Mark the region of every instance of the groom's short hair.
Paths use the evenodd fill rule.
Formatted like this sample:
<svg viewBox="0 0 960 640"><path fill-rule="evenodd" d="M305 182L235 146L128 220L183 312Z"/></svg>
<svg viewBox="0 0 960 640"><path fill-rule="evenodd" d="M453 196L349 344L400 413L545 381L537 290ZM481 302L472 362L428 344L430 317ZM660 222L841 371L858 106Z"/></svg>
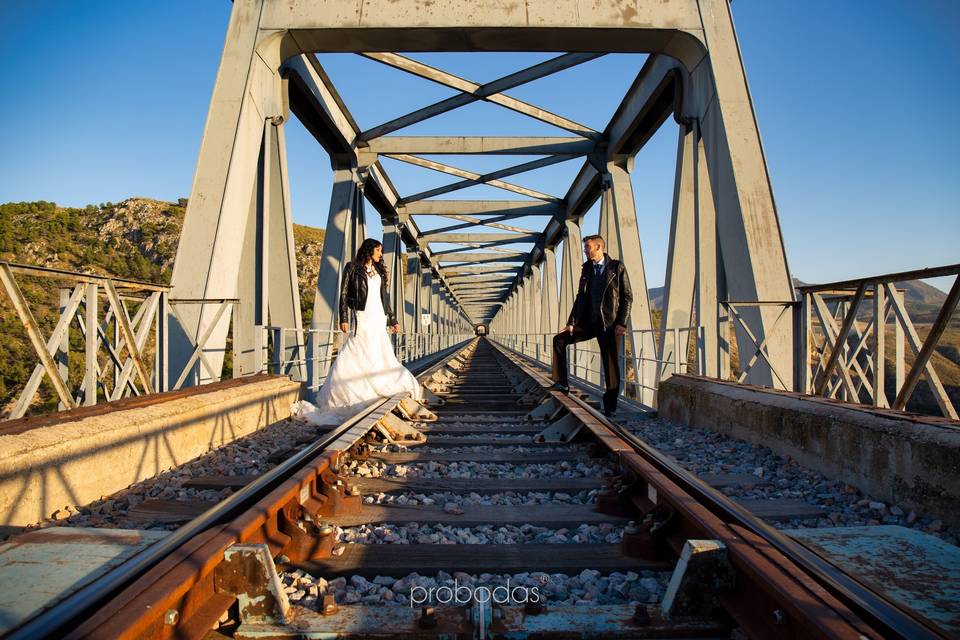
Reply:
<svg viewBox="0 0 960 640"><path fill-rule="evenodd" d="M605 241L602 236L598 234L593 234L595 235L590 235L583 238L583 242L592 241L599 241L602 247L605 247Z"/></svg>

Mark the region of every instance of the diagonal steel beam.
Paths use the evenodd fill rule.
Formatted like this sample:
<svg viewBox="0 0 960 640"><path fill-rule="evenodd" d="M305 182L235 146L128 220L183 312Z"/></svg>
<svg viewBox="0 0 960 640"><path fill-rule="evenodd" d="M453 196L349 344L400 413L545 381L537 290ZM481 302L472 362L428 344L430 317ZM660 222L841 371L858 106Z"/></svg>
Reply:
<svg viewBox="0 0 960 640"><path fill-rule="evenodd" d="M500 221L515 218L511 215L503 215L485 219L481 219L458 214L444 214L443 217L464 221L466 224L455 225L422 232L420 237L436 235L447 232L465 228L471 228L477 226L485 226L519 233L532 234L539 234L539 232L509 225L499 224Z"/></svg>
<svg viewBox="0 0 960 640"><path fill-rule="evenodd" d="M600 57L604 53L570 53L562 55L485 84L481 85L395 53L360 53L361 56L458 90L460 94L433 104L380 125L360 134L359 140L368 141L479 100L489 101L540 121L575 133L588 138L599 138L600 134L591 128L530 104L502 94L501 92Z"/></svg>
<svg viewBox="0 0 960 640"><path fill-rule="evenodd" d="M560 202L561 198L500 180L494 176L494 172L490 174L480 174L449 165L407 154L396 154L387 157L421 167L430 169L450 175L454 175L465 179L458 182L421 192L401 199L398 204L406 204L480 184L484 184L529 197L550 202ZM524 165L535 165L523 170L528 171L544 166L561 162L569 159L562 156L549 156Z"/></svg>

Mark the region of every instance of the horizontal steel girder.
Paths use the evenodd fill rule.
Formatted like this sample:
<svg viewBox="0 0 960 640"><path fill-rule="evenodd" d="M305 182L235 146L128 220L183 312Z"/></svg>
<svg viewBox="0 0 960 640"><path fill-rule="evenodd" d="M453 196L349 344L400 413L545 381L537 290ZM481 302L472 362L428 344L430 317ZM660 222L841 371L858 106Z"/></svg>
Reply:
<svg viewBox="0 0 960 640"><path fill-rule="evenodd" d="M453 253L436 256L433 256L435 260L441 262L487 263L492 262L520 262L525 261L529 254L524 252L508 253L472 253L465 252L461 253Z"/></svg>
<svg viewBox="0 0 960 640"><path fill-rule="evenodd" d="M485 174L479 174L434 161L406 154L386 156L393 159L447 174L465 178L463 180L401 199L400 203L418 200L459 190L480 184L485 184L535 198L547 200L561 200L561 199L501 181L500 178L530 171L561 162L569 161L570 157L560 156L549 156L532 161L509 167Z"/></svg>
<svg viewBox="0 0 960 640"><path fill-rule="evenodd" d="M474 274L492 274L499 273L515 275L519 272L519 268L515 266L505 265L499 266L476 267L464 266L452 266L443 269L445 276L450 276Z"/></svg>
<svg viewBox="0 0 960 640"><path fill-rule="evenodd" d="M543 216L555 216L560 210L560 205L540 202L501 200L424 200L407 204L403 208L404 213L410 215L484 214L493 215L504 215L508 214L514 217L519 217L532 215Z"/></svg>
<svg viewBox="0 0 960 640"><path fill-rule="evenodd" d="M522 136L504 137L481 136L477 137L461 136L387 136L370 140L367 151L378 154L418 154L422 155L441 154L542 155L552 155L575 156L586 155L594 151L595 141L586 138L570 136L548 137L526 137Z"/></svg>
<svg viewBox="0 0 960 640"><path fill-rule="evenodd" d="M517 233L442 233L434 235L427 235L421 236L421 239L430 243L438 243L442 242L455 243L479 243L504 242L535 242L540 238L540 233L531 233L527 234Z"/></svg>

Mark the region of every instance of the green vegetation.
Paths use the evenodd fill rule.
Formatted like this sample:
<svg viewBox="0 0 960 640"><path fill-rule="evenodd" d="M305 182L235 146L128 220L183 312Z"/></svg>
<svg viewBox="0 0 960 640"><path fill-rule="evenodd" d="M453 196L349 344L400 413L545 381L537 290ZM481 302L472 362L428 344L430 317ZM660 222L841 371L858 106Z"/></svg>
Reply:
<svg viewBox="0 0 960 640"><path fill-rule="evenodd" d="M165 284L169 284L187 203L184 197L173 203L141 198L131 198L119 203L108 202L79 208L63 207L44 201L0 204L0 260ZM37 361L24 330L5 293L0 293L0 419L7 414ZM314 291L322 250L323 230L296 224L294 230L302 308L307 324L312 313ZM18 282L44 335L51 333L58 318L59 293L56 281L19 276ZM34 412L46 412L56 407L55 395L49 382L44 381ZM81 379L82 356L70 358L70 381ZM82 353L82 339L78 331L71 331L71 353ZM101 366L105 357L101 352Z"/></svg>

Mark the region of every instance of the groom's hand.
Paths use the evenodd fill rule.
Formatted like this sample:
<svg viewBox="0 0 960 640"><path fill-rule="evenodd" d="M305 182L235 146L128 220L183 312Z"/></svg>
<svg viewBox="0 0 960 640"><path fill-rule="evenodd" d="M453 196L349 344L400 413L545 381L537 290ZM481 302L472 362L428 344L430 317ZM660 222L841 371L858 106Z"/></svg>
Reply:
<svg viewBox="0 0 960 640"><path fill-rule="evenodd" d="M393 333L399 333L401 330L399 323L392 325L391 329Z"/></svg>
<svg viewBox="0 0 960 640"><path fill-rule="evenodd" d="M349 331L349 323L340 323L340 330L345 333Z"/></svg>
<svg viewBox="0 0 960 640"><path fill-rule="evenodd" d="M621 325L616 325L614 330L615 334L615 336L620 337L624 336L626 334L627 330L625 326Z"/></svg>
<svg viewBox="0 0 960 640"><path fill-rule="evenodd" d="M572 334L574 330L574 329L573 325L566 325L561 331L560 333L567 333Z"/></svg>

